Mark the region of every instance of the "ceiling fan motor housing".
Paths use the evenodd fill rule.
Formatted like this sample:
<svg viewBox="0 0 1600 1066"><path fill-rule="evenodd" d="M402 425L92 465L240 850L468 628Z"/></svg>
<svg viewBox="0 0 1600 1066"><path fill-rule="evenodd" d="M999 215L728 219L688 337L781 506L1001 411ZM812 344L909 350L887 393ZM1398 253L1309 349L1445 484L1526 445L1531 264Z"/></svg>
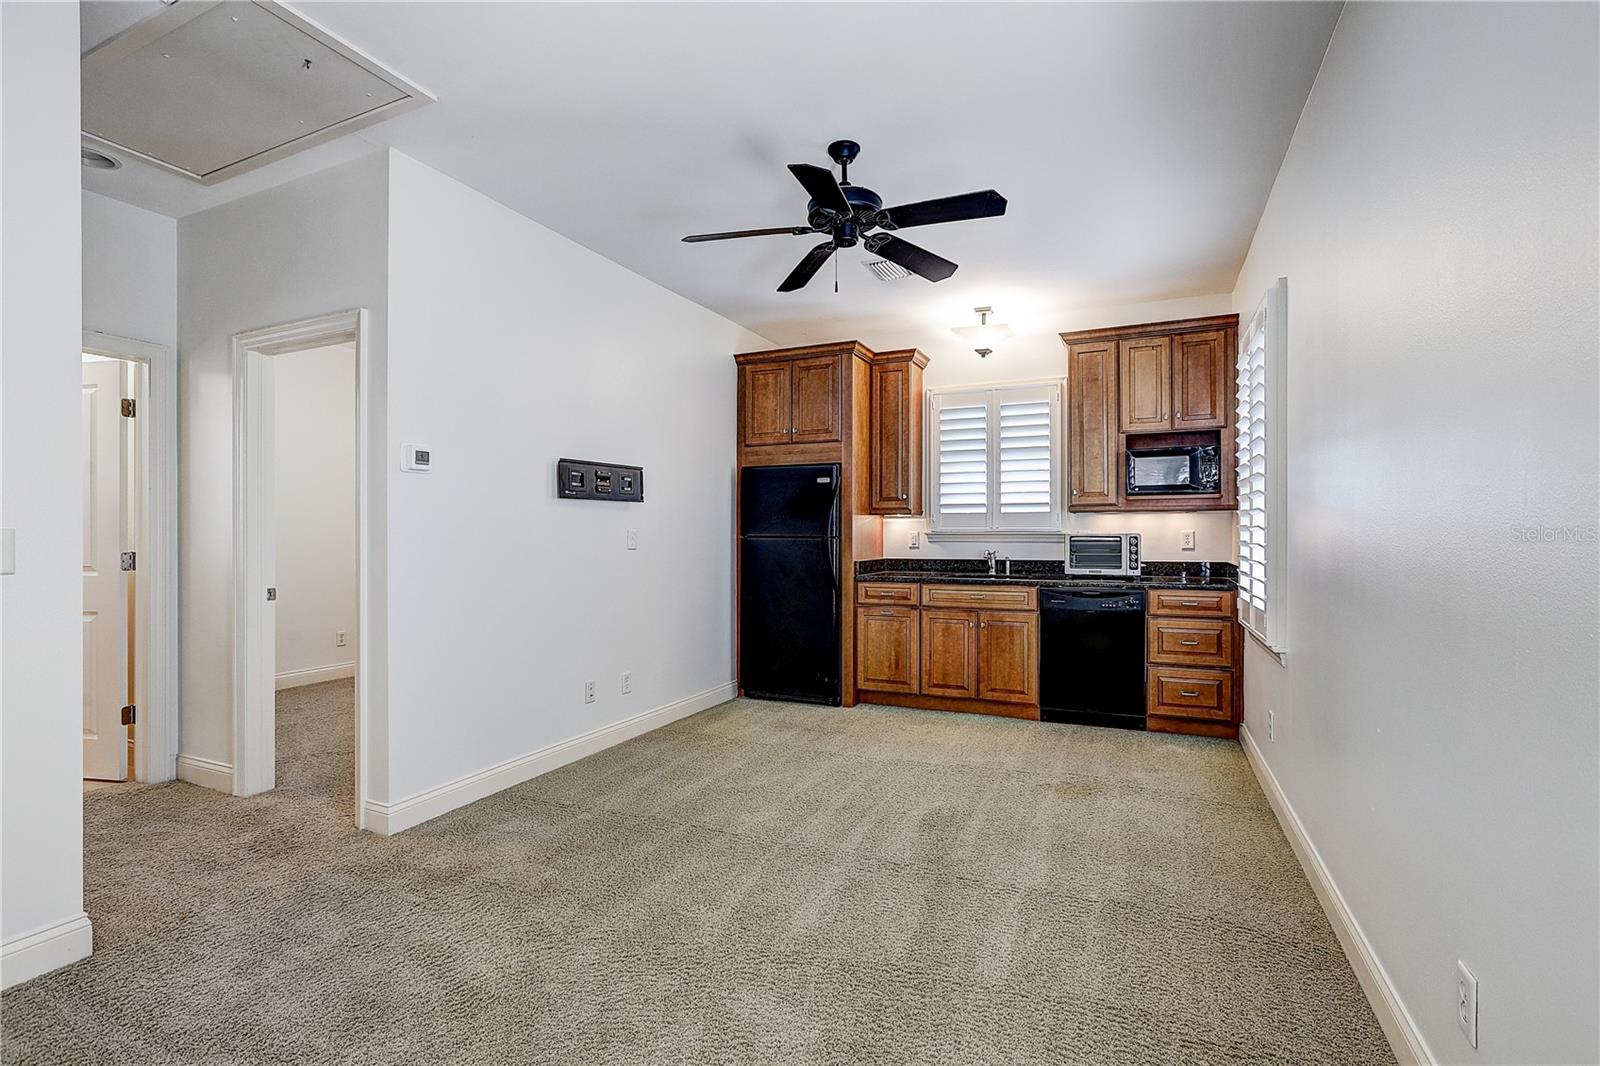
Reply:
<svg viewBox="0 0 1600 1066"><path fill-rule="evenodd" d="M842 185L841 190L852 209L852 216L849 220L829 209L820 207L814 199L808 202L808 223L819 232L838 231L841 226L846 225L857 231L856 235L876 225L876 218L882 207L882 200L880 196L866 187L851 185Z"/></svg>

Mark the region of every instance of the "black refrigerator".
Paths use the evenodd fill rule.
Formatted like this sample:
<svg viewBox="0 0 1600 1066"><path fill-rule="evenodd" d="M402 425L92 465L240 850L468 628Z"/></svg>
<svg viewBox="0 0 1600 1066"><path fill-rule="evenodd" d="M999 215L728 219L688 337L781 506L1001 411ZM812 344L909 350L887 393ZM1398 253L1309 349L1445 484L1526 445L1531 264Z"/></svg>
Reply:
<svg viewBox="0 0 1600 1066"><path fill-rule="evenodd" d="M840 466L828 465L745 467L740 476L739 683L747 696L838 705L840 701L841 630L840 609Z"/></svg>

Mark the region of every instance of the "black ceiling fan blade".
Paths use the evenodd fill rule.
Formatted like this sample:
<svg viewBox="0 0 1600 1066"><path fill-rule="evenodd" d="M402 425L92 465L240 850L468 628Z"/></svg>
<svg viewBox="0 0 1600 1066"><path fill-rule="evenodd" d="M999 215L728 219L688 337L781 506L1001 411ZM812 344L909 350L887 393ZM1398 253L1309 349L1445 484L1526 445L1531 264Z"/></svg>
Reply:
<svg viewBox="0 0 1600 1066"><path fill-rule="evenodd" d="M878 216L878 224L887 230L1003 215L1007 206L1007 200L993 189L919 202L883 209Z"/></svg>
<svg viewBox="0 0 1600 1066"><path fill-rule="evenodd" d="M868 251L900 266L932 282L941 281L951 276L958 269L958 265L920 247L885 233L870 235L863 243Z"/></svg>
<svg viewBox="0 0 1600 1066"><path fill-rule="evenodd" d="M814 247L800 262L777 289L778 292L791 292L802 288L807 285L836 249L831 240Z"/></svg>
<svg viewBox="0 0 1600 1066"><path fill-rule="evenodd" d="M738 231L730 231L692 235L681 238L684 243L695 243L767 235L802 235L814 232L811 227L779 227Z"/></svg>
<svg viewBox="0 0 1600 1066"><path fill-rule="evenodd" d="M830 169L809 164L790 164L788 167L818 206L842 214L850 214L852 209Z"/></svg>

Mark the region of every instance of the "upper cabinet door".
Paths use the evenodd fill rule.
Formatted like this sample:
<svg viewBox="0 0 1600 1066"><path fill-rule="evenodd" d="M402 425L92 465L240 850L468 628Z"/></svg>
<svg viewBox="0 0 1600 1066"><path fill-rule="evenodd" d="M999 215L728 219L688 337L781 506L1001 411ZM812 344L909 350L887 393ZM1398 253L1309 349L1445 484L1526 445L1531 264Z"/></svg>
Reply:
<svg viewBox="0 0 1600 1066"><path fill-rule="evenodd" d="M742 420L742 444L748 446L787 444L790 440L791 414L791 368L788 361L740 367Z"/></svg>
<svg viewBox="0 0 1600 1066"><path fill-rule="evenodd" d="M1119 467L1119 440L1117 427L1116 351L1111 341L1070 345L1068 359L1068 401L1067 428L1069 440L1070 491L1069 510L1111 507L1118 503Z"/></svg>
<svg viewBox="0 0 1600 1066"><path fill-rule="evenodd" d="M788 440L793 443L829 443L842 441L843 398L840 356L796 359L792 364L792 432Z"/></svg>
<svg viewBox="0 0 1600 1066"><path fill-rule="evenodd" d="M872 514L915 515L922 513L923 455L923 368L915 359L873 364L871 375L870 418L870 469L868 509Z"/></svg>
<svg viewBox="0 0 1600 1066"><path fill-rule="evenodd" d="M1124 432L1171 429L1172 425L1171 382L1171 337L1153 337L1119 342L1119 372L1121 384L1120 425Z"/></svg>
<svg viewBox="0 0 1600 1066"><path fill-rule="evenodd" d="M1192 334L1181 334L1175 337L1172 358L1172 426L1177 430L1225 428L1228 411L1228 375L1229 361L1225 330Z"/></svg>

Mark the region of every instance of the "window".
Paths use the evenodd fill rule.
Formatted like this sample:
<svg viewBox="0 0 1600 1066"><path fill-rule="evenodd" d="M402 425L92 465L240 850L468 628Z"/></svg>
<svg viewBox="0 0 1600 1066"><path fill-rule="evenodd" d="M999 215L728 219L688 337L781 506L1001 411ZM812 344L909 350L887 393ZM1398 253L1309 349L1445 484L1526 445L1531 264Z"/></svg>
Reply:
<svg viewBox="0 0 1600 1066"><path fill-rule="evenodd" d="M1255 314L1241 332L1236 382L1239 582L1238 609L1240 620L1272 649L1281 653L1285 646L1285 540L1284 459L1286 279L1281 279L1265 296Z"/></svg>
<svg viewBox="0 0 1600 1066"><path fill-rule="evenodd" d="M1060 384L1053 383L931 393L931 532L1060 532L1059 510L1060 432Z"/></svg>

